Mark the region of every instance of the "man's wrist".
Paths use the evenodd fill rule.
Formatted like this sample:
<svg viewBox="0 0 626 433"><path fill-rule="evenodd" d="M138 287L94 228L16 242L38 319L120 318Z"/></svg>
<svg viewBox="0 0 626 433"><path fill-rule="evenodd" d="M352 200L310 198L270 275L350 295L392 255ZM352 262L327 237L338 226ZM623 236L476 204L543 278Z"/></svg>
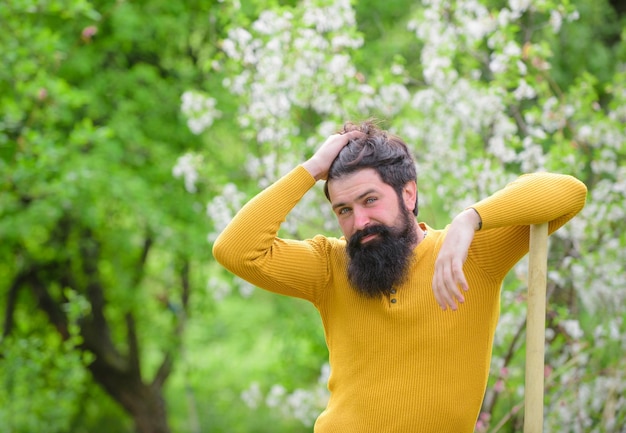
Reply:
<svg viewBox="0 0 626 433"><path fill-rule="evenodd" d="M317 181L324 178L325 173L322 172L324 171L319 169L319 165L312 159L310 159L301 164L301 165L304 169L308 171L311 176L315 178L316 182Z"/></svg>
<svg viewBox="0 0 626 433"><path fill-rule="evenodd" d="M476 209L472 207L472 208L467 209L470 211L475 215L475 219L476 223L474 227L475 227L475 231L478 231L482 229L482 219L480 215Z"/></svg>
<svg viewBox="0 0 626 433"><path fill-rule="evenodd" d="M461 219L464 223L469 225L473 227L474 231L479 231L482 227L482 220L479 213L474 208L470 207L461 212L455 219Z"/></svg>

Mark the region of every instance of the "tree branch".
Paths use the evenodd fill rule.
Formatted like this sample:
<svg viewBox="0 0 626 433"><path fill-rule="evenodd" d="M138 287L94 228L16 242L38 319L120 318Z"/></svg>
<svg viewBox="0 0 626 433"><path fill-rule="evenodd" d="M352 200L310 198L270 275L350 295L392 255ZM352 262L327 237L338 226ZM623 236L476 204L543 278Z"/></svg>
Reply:
<svg viewBox="0 0 626 433"><path fill-rule="evenodd" d="M7 295L7 299L5 309L5 313L3 327L2 338L7 337L11 333L14 323L14 314L17 301L17 294L22 285L24 284L26 277L24 273L19 273L14 279L8 291Z"/></svg>
<svg viewBox="0 0 626 433"><path fill-rule="evenodd" d="M180 271L181 293L181 308L171 308L176 315L177 321L174 331L174 335L178 343L176 346L180 346L180 339L185 327L188 308L188 304L190 295L190 267L188 259L184 258L181 260ZM153 386L162 387L165 381L169 376L172 370L174 358L171 351L179 348L177 347L166 351L164 358L153 380Z"/></svg>
<svg viewBox="0 0 626 433"><path fill-rule="evenodd" d="M65 341L69 337L68 322L67 317L60 303L52 297L48 291L46 282L52 280L52 275L58 265L53 263L43 267L30 269L28 272L28 276L23 282L24 286L30 286L39 307L47 315L50 322L57 330Z"/></svg>
<svg viewBox="0 0 626 433"><path fill-rule="evenodd" d="M141 378L141 372L139 348L138 340L135 321L132 313L128 312L125 316L126 325L127 329L127 342L129 351L128 360L131 374L135 375L139 378Z"/></svg>

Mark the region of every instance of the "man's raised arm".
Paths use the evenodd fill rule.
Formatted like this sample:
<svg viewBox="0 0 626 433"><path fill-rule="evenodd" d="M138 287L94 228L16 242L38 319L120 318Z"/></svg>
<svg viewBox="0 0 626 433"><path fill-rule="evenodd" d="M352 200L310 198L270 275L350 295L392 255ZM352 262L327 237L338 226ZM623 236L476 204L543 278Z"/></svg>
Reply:
<svg viewBox="0 0 626 433"><path fill-rule="evenodd" d="M464 299L462 292L469 289L462 269L476 230L501 229L488 247L495 258L512 266L527 250L520 250L520 237L528 237L528 225L549 222L549 234L554 232L577 214L585 204L587 189L583 183L572 176L545 172L522 175L499 191L477 203L457 216L451 223L436 262L433 283L433 292L438 303L444 310L449 307L456 311L456 302L463 303Z"/></svg>

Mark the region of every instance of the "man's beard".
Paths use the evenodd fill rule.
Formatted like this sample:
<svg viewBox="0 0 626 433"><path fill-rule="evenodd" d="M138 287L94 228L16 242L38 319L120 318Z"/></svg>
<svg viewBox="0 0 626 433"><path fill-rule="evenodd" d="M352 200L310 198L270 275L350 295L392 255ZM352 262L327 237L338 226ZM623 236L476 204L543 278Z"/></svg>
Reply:
<svg viewBox="0 0 626 433"><path fill-rule="evenodd" d="M374 298L384 295L389 295L394 287L403 282L407 275L413 256L413 249L417 241L416 223L412 214L400 203L401 219L399 227L391 227L380 224L369 226L353 234L350 239L347 248L350 259L348 267L348 277L357 292L367 297ZM366 243L361 243L362 239L370 235L377 235Z"/></svg>

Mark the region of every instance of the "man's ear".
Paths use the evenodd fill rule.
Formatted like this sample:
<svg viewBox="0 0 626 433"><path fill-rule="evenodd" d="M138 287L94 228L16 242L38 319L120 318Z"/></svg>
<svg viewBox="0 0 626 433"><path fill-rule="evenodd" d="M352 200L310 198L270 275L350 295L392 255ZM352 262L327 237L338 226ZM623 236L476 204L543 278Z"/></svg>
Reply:
<svg viewBox="0 0 626 433"><path fill-rule="evenodd" d="M404 185L402 192L402 196L403 202L407 210L414 212L417 205L417 188L416 181L409 181Z"/></svg>

